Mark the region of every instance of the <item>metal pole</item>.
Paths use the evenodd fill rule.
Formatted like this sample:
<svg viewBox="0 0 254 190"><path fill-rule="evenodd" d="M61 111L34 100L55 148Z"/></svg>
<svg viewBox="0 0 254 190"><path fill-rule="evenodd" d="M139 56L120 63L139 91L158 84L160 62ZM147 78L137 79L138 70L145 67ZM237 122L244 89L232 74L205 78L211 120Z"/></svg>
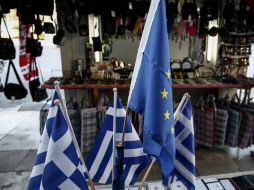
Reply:
<svg viewBox="0 0 254 190"><path fill-rule="evenodd" d="M122 175L123 175L124 156L124 144L123 144L120 142L118 142L116 146L117 152L117 157L116 162L117 160L116 169L116 176L113 182L113 188L111 189L116 190L124 190L125 188L125 183L124 179Z"/></svg>
<svg viewBox="0 0 254 190"><path fill-rule="evenodd" d="M59 82L57 81L54 82L55 88L55 89L57 92L59 97L60 103L60 108L61 108L63 112L65 117L68 124L68 126L71 132L71 134L75 148L80 159L82 164L84 167L88 176L88 182L92 189L92 190L96 190L95 185L94 185L90 176L88 170L86 166L80 149L75 136L70 119L69 118L67 111L66 103L65 102L62 98L60 92Z"/></svg>
<svg viewBox="0 0 254 190"><path fill-rule="evenodd" d="M112 184L113 186L113 182L115 179L115 167L116 163L115 165L116 154L115 151L116 153L115 149L116 145L115 147L116 141L116 123L117 107L117 89L115 88L113 88L114 96L114 109L113 124L113 140L112 155L113 156L112 163Z"/></svg>
<svg viewBox="0 0 254 190"><path fill-rule="evenodd" d="M124 144L125 133L126 125L127 116L129 111L129 110L128 106L126 109L126 113L123 126L122 135L122 144Z"/></svg>

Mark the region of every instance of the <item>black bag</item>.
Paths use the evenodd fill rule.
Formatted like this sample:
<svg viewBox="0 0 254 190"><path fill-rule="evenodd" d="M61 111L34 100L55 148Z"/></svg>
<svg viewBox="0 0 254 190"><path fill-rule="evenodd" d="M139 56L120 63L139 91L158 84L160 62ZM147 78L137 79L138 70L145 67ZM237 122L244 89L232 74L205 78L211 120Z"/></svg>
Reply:
<svg viewBox="0 0 254 190"><path fill-rule="evenodd" d="M94 51L102 51L102 44L100 38L100 36L96 37L92 37Z"/></svg>
<svg viewBox="0 0 254 190"><path fill-rule="evenodd" d="M33 1L33 6L35 14L45 15L50 16L52 16L54 11L54 1L52 0L38 0L40 1L36 0L38 1Z"/></svg>
<svg viewBox="0 0 254 190"><path fill-rule="evenodd" d="M31 56L34 57L38 57L42 55L42 52L43 48L41 44L38 40L30 38L27 38L26 41L26 53L31 53Z"/></svg>
<svg viewBox="0 0 254 190"><path fill-rule="evenodd" d="M43 31L43 27L40 19L36 19L34 24L35 28L34 32L38 35L41 35Z"/></svg>
<svg viewBox="0 0 254 190"><path fill-rule="evenodd" d="M48 98L48 95L46 89L39 88L41 84L39 78L35 78L37 79L32 79L34 80L29 81L29 88L32 98L33 101L35 102L39 102Z"/></svg>
<svg viewBox="0 0 254 190"><path fill-rule="evenodd" d="M6 77L4 90L4 94L8 100L9 99L12 100L25 98L27 94L27 90L23 85L19 76L15 68L14 64L12 60L11 61L10 59L9 64ZM12 83L8 83L10 68L12 66L17 79L19 84Z"/></svg>
<svg viewBox="0 0 254 190"><path fill-rule="evenodd" d="M63 29L59 29L58 31L57 29L56 35L53 36L53 43L56 45L61 45L61 41L62 43L64 36L65 38L65 31Z"/></svg>
<svg viewBox="0 0 254 190"><path fill-rule="evenodd" d="M38 70L36 61L34 61L34 64L32 62L33 58L31 56L30 60L29 69L29 88L32 99L35 102L39 102L48 98L48 95L46 89L40 88L41 82L40 84L40 80L39 78L31 79L32 64L33 65L34 65L37 73L38 73ZM35 58L33 59L35 60Z"/></svg>
<svg viewBox="0 0 254 190"><path fill-rule="evenodd" d="M44 22L43 27L44 32L47 34L54 34L55 32L55 28L53 24L54 23L48 22Z"/></svg>
<svg viewBox="0 0 254 190"><path fill-rule="evenodd" d="M13 42L10 36L6 23L4 17L3 20L8 34L9 36L9 38L1 38L0 36L0 59L7 60L11 59L15 59L16 53L15 47Z"/></svg>
<svg viewBox="0 0 254 190"><path fill-rule="evenodd" d="M182 17L184 20L188 20L188 18L190 15L192 20L193 19L197 18L198 15L196 2L197 1L193 0L193 2L189 2L185 1L182 7L181 11Z"/></svg>

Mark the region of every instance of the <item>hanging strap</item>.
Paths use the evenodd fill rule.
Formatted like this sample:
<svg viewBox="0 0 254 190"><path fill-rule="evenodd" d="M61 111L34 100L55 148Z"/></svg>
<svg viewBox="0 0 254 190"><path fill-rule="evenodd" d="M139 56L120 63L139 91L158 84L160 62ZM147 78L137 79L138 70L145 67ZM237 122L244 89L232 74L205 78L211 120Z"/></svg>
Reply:
<svg viewBox="0 0 254 190"><path fill-rule="evenodd" d="M2 16L4 24L6 28L9 38L10 39L11 39L10 32L9 34L8 28L6 22L4 18L4 16ZM0 32L0 36L1 38L1 34Z"/></svg>
<svg viewBox="0 0 254 190"><path fill-rule="evenodd" d="M28 78L30 82L31 80L31 75L33 67L33 58L30 54L30 58L29 69Z"/></svg>
<svg viewBox="0 0 254 190"><path fill-rule="evenodd" d="M18 82L22 87L23 85L19 76L17 72L14 64L12 60L9 60L9 63L7 73L5 83L5 87L7 85L9 77L10 69L11 65L13 69L16 77L18 81Z"/></svg>
<svg viewBox="0 0 254 190"><path fill-rule="evenodd" d="M41 68L39 64L37 65L36 57L30 56L29 71L29 73L28 77L30 82L32 69L35 69L36 73L38 77L41 75L42 82L44 83L44 79L42 73ZM34 64L34 68L33 66ZM34 77L35 79L35 76Z"/></svg>
<svg viewBox="0 0 254 190"><path fill-rule="evenodd" d="M42 82L45 83L44 80L41 69L40 65L39 63L38 65L35 57L34 61L37 72L38 77L41 76ZM40 72L40 76L39 74ZM38 68L39 68L39 69L38 70Z"/></svg>

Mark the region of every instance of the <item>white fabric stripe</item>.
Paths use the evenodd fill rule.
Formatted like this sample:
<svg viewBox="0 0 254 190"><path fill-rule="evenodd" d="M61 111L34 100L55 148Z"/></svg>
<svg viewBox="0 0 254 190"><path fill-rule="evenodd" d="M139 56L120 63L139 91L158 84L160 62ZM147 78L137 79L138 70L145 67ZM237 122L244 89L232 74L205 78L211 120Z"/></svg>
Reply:
<svg viewBox="0 0 254 190"><path fill-rule="evenodd" d="M50 107L47 118L47 120L51 118L56 117L57 111L58 111L58 107L56 106L52 107Z"/></svg>
<svg viewBox="0 0 254 190"><path fill-rule="evenodd" d="M143 154L143 148L138 148L136 149L125 149L124 152L124 156L125 158L134 157L138 157L146 154Z"/></svg>
<svg viewBox="0 0 254 190"><path fill-rule="evenodd" d="M140 140L136 132L132 130L134 132L130 133L125 133L125 136L124 141L126 142L131 141L135 141ZM116 133L116 141L121 141L122 139L122 133Z"/></svg>
<svg viewBox="0 0 254 190"><path fill-rule="evenodd" d="M184 129L175 137L180 141L184 141L188 136L188 135L192 133L194 135L191 129L192 127L193 129L193 125L192 120L187 119L184 115L181 115L181 119L179 120L178 120L184 127Z"/></svg>
<svg viewBox="0 0 254 190"><path fill-rule="evenodd" d="M119 117L125 117L126 113L125 109L123 108L118 108L117 111L116 116ZM114 108L110 107L109 107L107 111L107 114L113 116L114 116Z"/></svg>
<svg viewBox="0 0 254 190"><path fill-rule="evenodd" d="M193 131L193 118L192 116L189 120L184 114L181 114L181 116L179 120L185 127L186 128L188 128L192 133Z"/></svg>
<svg viewBox="0 0 254 190"><path fill-rule="evenodd" d="M47 151L48 147L49 140L49 136L47 132L47 130L42 130L44 131L43 132L41 139L41 142L39 146L37 154L39 154L43 152ZM44 126L44 129L47 127L46 126L47 120L51 118L56 117L57 109L57 108L55 105L53 108L52 106L49 110L49 111L46 122Z"/></svg>
<svg viewBox="0 0 254 190"><path fill-rule="evenodd" d="M133 177L134 172L135 173L139 166L139 164L134 164L136 165L132 165L125 180L125 185L129 185Z"/></svg>
<svg viewBox="0 0 254 190"><path fill-rule="evenodd" d="M42 187L42 183L41 182L40 189L40 190L44 190L43 185Z"/></svg>
<svg viewBox="0 0 254 190"><path fill-rule="evenodd" d="M54 146L59 149L63 151L64 150L73 142L70 134L70 129L68 128L65 134L55 142L54 143L55 145ZM53 140L51 137L52 141L53 141Z"/></svg>
<svg viewBox="0 0 254 190"><path fill-rule="evenodd" d="M179 172L180 173L190 182L193 183L195 182L195 175L193 174L182 165L179 161L175 160L175 166L176 168Z"/></svg>
<svg viewBox="0 0 254 190"><path fill-rule="evenodd" d="M68 177L71 176L74 171L75 171L76 167L73 163L63 152L67 147L71 144L72 140L71 138L69 128L66 132L58 141L54 142L52 138L50 139L48 149L45 165L52 161L60 168L61 168L62 172L64 172Z"/></svg>
<svg viewBox="0 0 254 190"><path fill-rule="evenodd" d="M48 135L47 130L43 130L43 135L42 135L38 150L37 155L41 153L46 152L48 147L49 139Z"/></svg>
<svg viewBox="0 0 254 190"><path fill-rule="evenodd" d="M44 169L44 163L41 164L33 166L33 170L32 170L30 178L37 176L42 174Z"/></svg>
<svg viewBox="0 0 254 190"><path fill-rule="evenodd" d="M191 163L195 166L195 155L192 155L194 154L190 152L186 147L182 145L181 140L180 142L177 138L176 140L176 145L175 145L178 152L179 152Z"/></svg>
<svg viewBox="0 0 254 190"><path fill-rule="evenodd" d="M145 24L139 47L136 59L133 73L132 78L129 94L127 106L129 105L129 101L131 97L137 78L141 64L142 59L143 57L143 53L145 49L150 32L154 17L157 10L158 5L160 1L161 0L152 0L150 6Z"/></svg>
<svg viewBox="0 0 254 190"><path fill-rule="evenodd" d="M60 189L63 190L80 190L80 188L69 179L66 180L60 185L59 186Z"/></svg>
<svg viewBox="0 0 254 190"><path fill-rule="evenodd" d="M112 138L112 132L108 131L107 131L101 144L101 146L93 163L89 171L89 173L92 179L96 174L98 169L98 167L102 161L106 152L108 145L109 147L110 141Z"/></svg>
<svg viewBox="0 0 254 190"><path fill-rule="evenodd" d="M111 153L111 156L109 160L108 164L107 164L102 176L101 177L99 181L101 183L105 184L107 181L112 171L112 167L113 169L112 164L113 155Z"/></svg>

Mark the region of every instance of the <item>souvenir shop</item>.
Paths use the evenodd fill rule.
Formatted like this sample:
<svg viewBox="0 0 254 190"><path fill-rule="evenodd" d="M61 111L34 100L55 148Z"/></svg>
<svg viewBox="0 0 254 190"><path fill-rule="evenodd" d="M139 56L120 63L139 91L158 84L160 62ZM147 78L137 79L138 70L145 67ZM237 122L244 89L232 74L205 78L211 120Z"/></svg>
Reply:
<svg viewBox="0 0 254 190"><path fill-rule="evenodd" d="M193 107L197 146L223 149L224 146L246 148L252 144L253 134L252 110L253 108L251 90L254 84L251 54L251 45L253 41L254 24L251 18L254 13L252 1L214 1L210 0L200 1L168 1L167 6L167 19L170 49L170 61L173 86L174 104L175 109L184 93L190 93ZM54 81L58 80L65 92L67 106L73 118L74 126L83 151L88 153L95 138L97 129L102 121L107 105L113 94L112 89L116 87L124 105L126 105L132 73L135 63L136 56L145 21L145 17L149 7L149 1L136 1L112 3L92 5L87 7L78 0L77 11L77 16L70 8L75 5L68 6L63 3L56 3L56 9L58 13L58 30L55 36L55 43L60 45L63 69L63 77L52 77L43 84L43 88L53 88ZM135 113L129 112L134 124L140 136L142 133L142 117Z"/></svg>
<svg viewBox="0 0 254 190"><path fill-rule="evenodd" d="M85 158L92 148L110 102L113 96L112 88L117 88L118 94L124 106L126 106L132 76L139 44L143 31L150 2L146 0L107 0L103 1L67 0L56 0L53 8L51 0L45 0L35 5L32 1L22 1L22 6L18 7L20 21L24 27L24 33L30 36L25 43L26 52L31 54L28 74L27 76L31 81L26 92L19 79L19 89L21 98L30 92L34 101L44 101L48 96L44 90L54 89L54 82L58 80L65 96L68 112L77 141ZM254 61L252 57L252 44L254 40L254 2L250 0L170 0L166 2L168 39L170 48L170 61L174 109L176 109L183 95L188 92L191 97L195 135L196 148L206 148L211 151L216 150L238 150L237 157L241 157L241 150L249 149L249 156L254 157L251 150L254 139L254 104L252 100L254 83ZM35 76L41 76L34 58L42 56L43 48L40 43L40 35L44 33L54 34L52 43L61 50L62 77L53 76L44 81L31 79ZM130 110L129 115L138 134L142 139L143 123L143 116ZM10 38L0 39L0 58L6 60L13 55L13 50L5 53L4 48L11 48ZM46 103L40 111L40 133L42 133L49 107ZM2 5L3 13L7 15L10 8L16 8L16 1L7 1ZM9 88L9 92L5 92L10 100L13 96L11 90L13 86L8 84L8 75L4 86ZM56 13L56 21L45 22L44 18L53 16L53 9ZM31 30L34 35L29 35ZM2 29L5 23L3 19ZM14 65L10 64L15 69Z"/></svg>

